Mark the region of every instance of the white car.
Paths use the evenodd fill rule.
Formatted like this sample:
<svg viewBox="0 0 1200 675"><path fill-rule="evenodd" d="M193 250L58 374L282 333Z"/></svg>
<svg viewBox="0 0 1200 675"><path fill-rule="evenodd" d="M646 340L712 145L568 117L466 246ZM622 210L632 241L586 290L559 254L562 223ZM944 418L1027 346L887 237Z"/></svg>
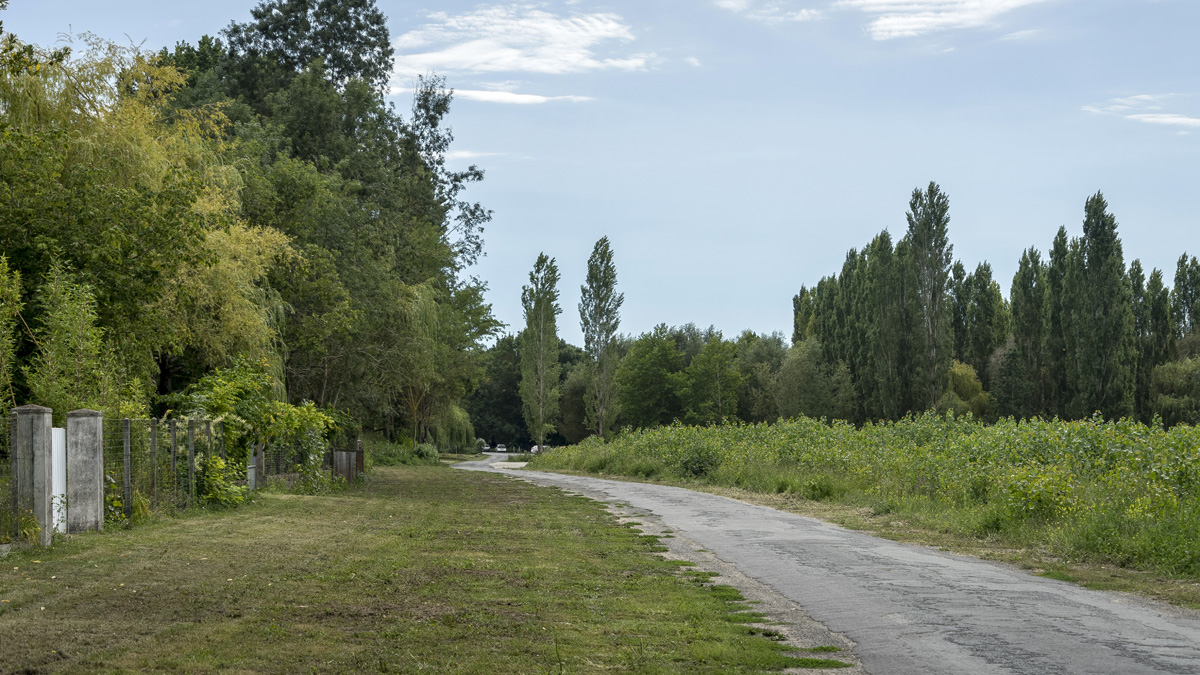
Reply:
<svg viewBox="0 0 1200 675"><path fill-rule="evenodd" d="M507 450L506 445L504 444L497 444L496 447L496 451L499 452L506 452Z"/></svg>

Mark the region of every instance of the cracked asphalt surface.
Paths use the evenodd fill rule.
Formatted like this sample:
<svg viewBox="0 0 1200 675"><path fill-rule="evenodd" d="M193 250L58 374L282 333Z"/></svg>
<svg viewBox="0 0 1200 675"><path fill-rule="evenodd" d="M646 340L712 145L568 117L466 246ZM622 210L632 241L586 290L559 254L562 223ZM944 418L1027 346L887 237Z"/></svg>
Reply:
<svg viewBox="0 0 1200 675"><path fill-rule="evenodd" d="M881 539L802 516L682 488L503 468L504 455L493 455L482 461L459 464L458 468L498 472L541 485L555 486L651 515L680 540L675 547L689 544L794 604L842 644L847 644L865 672L881 675L984 674L1200 674L1200 613L1123 594L1092 591L995 563Z"/></svg>

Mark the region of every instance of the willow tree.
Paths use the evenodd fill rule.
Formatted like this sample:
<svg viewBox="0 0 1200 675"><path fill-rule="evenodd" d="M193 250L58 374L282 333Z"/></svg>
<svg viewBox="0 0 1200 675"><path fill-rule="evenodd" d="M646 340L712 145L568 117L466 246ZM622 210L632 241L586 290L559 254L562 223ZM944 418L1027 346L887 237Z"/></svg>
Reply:
<svg viewBox="0 0 1200 675"><path fill-rule="evenodd" d="M557 287L560 277L555 261L542 253L538 257L530 274L530 284L522 288L522 302L526 327L521 336L521 373L520 392L526 424L530 434L538 446L544 446L546 435L555 431L559 410L560 388L559 383L561 367L558 358L559 351L556 318L562 311L558 301L559 293Z"/></svg>

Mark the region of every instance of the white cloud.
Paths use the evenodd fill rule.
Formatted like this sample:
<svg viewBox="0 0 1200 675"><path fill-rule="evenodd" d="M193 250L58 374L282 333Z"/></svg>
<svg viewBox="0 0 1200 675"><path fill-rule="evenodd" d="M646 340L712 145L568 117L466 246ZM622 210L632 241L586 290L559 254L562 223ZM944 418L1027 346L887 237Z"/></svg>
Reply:
<svg viewBox="0 0 1200 675"><path fill-rule="evenodd" d="M1024 30L1018 31L1004 35L999 39L1012 41L1029 39L1041 32L1039 29L1030 29L1028 30Z"/></svg>
<svg viewBox="0 0 1200 675"><path fill-rule="evenodd" d="M528 5L485 6L467 14L453 16L440 12L429 15L430 23L399 36L394 42L397 51L395 72L402 77L431 71L470 73L525 72L544 74L563 74L602 70L643 70L656 56L652 54L635 53L601 55L597 52L601 46L630 43L635 39L631 28L618 15L609 13L578 14L559 16Z"/></svg>
<svg viewBox="0 0 1200 675"><path fill-rule="evenodd" d="M702 65L699 59L695 57L686 57L684 60L686 63L694 67L699 67Z"/></svg>
<svg viewBox="0 0 1200 675"><path fill-rule="evenodd" d="M1163 103L1168 100L1177 96L1177 94L1142 94L1126 97L1113 98L1101 104L1084 106L1084 111L1103 114L1122 114L1134 111L1151 111L1162 110L1164 107Z"/></svg>
<svg viewBox="0 0 1200 675"><path fill-rule="evenodd" d="M455 95L464 99L485 102L512 104L540 104L554 101L583 102L594 101L591 97L574 95L548 96L529 94L525 94L508 91L478 90L455 90Z"/></svg>
<svg viewBox="0 0 1200 675"><path fill-rule="evenodd" d="M941 31L986 26L991 24L1002 15L1010 11L1049 0L836 0L833 6L860 10L875 17L867 30L873 39L880 40L918 36Z"/></svg>
<svg viewBox="0 0 1200 675"><path fill-rule="evenodd" d="M482 90L454 89L453 94L456 98L493 103L526 105L535 104L540 104L557 101L576 102L587 102L595 100L591 97L574 95L548 96L532 94L525 94L504 90ZM390 87L389 94L394 95L412 93L414 89L405 87Z"/></svg>
<svg viewBox="0 0 1200 675"><path fill-rule="evenodd" d="M1192 128L1200 128L1200 118L1192 117L1179 114L1167 113L1148 113L1146 114L1140 114L1128 115L1127 119L1153 124L1176 126L1180 126Z"/></svg>
<svg viewBox="0 0 1200 675"><path fill-rule="evenodd" d="M503 155L505 153L489 152L481 152L462 150L457 151L450 151L445 154L445 159L450 160L477 159L478 158Z"/></svg>
<svg viewBox="0 0 1200 675"><path fill-rule="evenodd" d="M822 14L817 10L808 8L802 9L790 9L792 3L781 0L714 0L715 4L721 8L732 11L747 18L769 24L810 21L819 18Z"/></svg>
<svg viewBox="0 0 1200 675"><path fill-rule="evenodd" d="M1181 95L1169 93L1167 94L1141 94L1132 96L1113 98L1100 104L1083 106L1083 110L1095 114L1118 116L1128 120L1157 125L1189 128L1200 128L1200 118L1177 113L1163 112L1166 102Z"/></svg>

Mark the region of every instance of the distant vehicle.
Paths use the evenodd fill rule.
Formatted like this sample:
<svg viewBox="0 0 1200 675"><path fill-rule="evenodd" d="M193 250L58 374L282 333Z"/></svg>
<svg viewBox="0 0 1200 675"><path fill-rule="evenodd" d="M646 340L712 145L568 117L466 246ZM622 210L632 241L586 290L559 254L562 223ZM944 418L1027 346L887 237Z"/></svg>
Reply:
<svg viewBox="0 0 1200 675"><path fill-rule="evenodd" d="M480 450L484 451L488 451L491 449L490 445L489 445L485 443Z"/></svg>
<svg viewBox="0 0 1200 675"><path fill-rule="evenodd" d="M496 447L496 451L499 452L506 452L507 450L506 445L504 444L497 444Z"/></svg>

